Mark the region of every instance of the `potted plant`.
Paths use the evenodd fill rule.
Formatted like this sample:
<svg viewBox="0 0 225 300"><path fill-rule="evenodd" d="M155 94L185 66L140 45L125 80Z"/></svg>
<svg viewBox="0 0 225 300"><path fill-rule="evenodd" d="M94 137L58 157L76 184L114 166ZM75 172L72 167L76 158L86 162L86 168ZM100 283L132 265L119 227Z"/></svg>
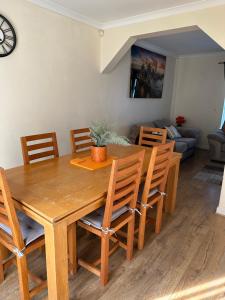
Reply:
<svg viewBox="0 0 225 300"><path fill-rule="evenodd" d="M183 123L184 124L186 122L185 118L182 116L177 116L176 119L176 123L178 127L181 127Z"/></svg>
<svg viewBox="0 0 225 300"><path fill-rule="evenodd" d="M91 147L91 157L93 161L98 162L102 162L106 160L107 160L107 147L105 147L109 144L117 144L128 145L130 144L128 139L127 138L122 136L118 136L116 133L111 131L107 125L103 122L95 122L90 128L90 136L93 142L94 142L94 146Z"/></svg>

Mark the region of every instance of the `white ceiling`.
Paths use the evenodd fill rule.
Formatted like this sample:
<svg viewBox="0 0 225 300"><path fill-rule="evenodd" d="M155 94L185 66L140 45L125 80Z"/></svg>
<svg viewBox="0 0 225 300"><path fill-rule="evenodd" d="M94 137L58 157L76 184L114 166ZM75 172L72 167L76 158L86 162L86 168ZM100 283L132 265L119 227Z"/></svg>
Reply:
<svg viewBox="0 0 225 300"><path fill-rule="evenodd" d="M152 48L152 50L158 51L166 55L180 56L189 55L199 54L221 52L225 50L221 47L205 33L199 29L200 30L191 31L176 33L172 33L150 38L140 40L136 43L143 47L147 46L148 48Z"/></svg>
<svg viewBox="0 0 225 300"><path fill-rule="evenodd" d="M197 2L199 1L187 0L75 0L54 0L54 2L64 6L78 13L87 17L103 23L106 22L114 21L118 19L126 18L145 13L150 12L157 10L181 5L193 2Z"/></svg>
<svg viewBox="0 0 225 300"><path fill-rule="evenodd" d="M167 15L169 15L181 12L194 10L212 6L220 5L225 3L225 0L27 0L36 4L75 19L77 19L99 28L105 28L128 24L140 21L144 19L155 18Z"/></svg>

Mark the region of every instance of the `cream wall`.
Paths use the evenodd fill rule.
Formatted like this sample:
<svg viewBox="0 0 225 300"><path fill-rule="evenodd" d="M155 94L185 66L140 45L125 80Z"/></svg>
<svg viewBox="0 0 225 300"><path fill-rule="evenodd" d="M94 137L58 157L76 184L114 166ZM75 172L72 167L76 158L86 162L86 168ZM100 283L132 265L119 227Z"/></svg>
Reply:
<svg viewBox="0 0 225 300"><path fill-rule="evenodd" d="M100 40L97 30L80 23L38 7L25 0L1 0L1 13L10 19L16 30L18 38L18 44L12 55L0 59L0 105L1 109L0 132L1 141L0 148L0 165L6 168L14 166L22 163L22 158L19 139L20 136L42 132L57 131L60 154L70 153L69 134L70 129L89 125L92 120L107 120L110 124L114 124L115 129L122 134L126 134L130 124L169 116L173 81L174 61L169 59L163 100L138 100L132 101L128 98L130 65L130 56L128 52L113 72L103 75L99 73L100 47Z"/></svg>
<svg viewBox="0 0 225 300"><path fill-rule="evenodd" d="M208 144L207 137L208 133L215 131L220 125L225 95L225 87L224 70L223 65L219 65L218 62L225 60L225 53L221 54L211 54L181 57L177 61L173 102L171 108L171 118L174 119L178 115L184 115L188 121L184 126L200 128L201 132L201 138L199 146L201 148L208 149Z"/></svg>

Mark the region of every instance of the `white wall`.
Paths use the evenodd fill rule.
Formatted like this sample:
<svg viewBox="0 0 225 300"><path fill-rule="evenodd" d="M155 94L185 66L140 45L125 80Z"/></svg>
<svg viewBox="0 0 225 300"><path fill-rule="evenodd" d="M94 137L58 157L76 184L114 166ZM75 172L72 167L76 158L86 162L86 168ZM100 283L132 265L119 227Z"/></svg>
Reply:
<svg viewBox="0 0 225 300"><path fill-rule="evenodd" d="M211 54L191 56L181 57L177 60L173 100L171 108L171 117L174 121L177 115L184 115L187 120L186 127L195 127L201 129L201 138L199 146L201 148L208 149L207 134L216 130L220 125L225 95L225 87L224 70L223 65L219 65L218 62L225 60L225 53L219 54Z"/></svg>
<svg viewBox="0 0 225 300"><path fill-rule="evenodd" d="M164 96L162 100L154 100L144 99L131 101L128 97L129 91L130 57L129 52L112 73L101 75L99 71L100 49L100 38L96 29L43 9L25 0L1 0L1 14L5 15L13 24L16 30L18 38L18 44L13 54L8 57L0 59L0 106L1 110L0 127L1 142L0 147L0 165L6 168L17 165L22 163L22 158L19 137L24 135L52 131L56 131L61 155L70 152L69 135L70 129L89 125L94 120L105 120L115 125L115 129L122 134L126 134L130 124L142 121L150 121L157 118L169 117L173 82L174 60L168 59Z"/></svg>

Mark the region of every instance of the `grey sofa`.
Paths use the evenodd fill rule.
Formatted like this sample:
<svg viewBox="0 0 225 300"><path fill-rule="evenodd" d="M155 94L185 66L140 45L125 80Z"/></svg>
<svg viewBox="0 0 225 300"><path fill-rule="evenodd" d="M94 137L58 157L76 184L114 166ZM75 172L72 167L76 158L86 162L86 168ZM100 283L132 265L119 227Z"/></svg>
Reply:
<svg viewBox="0 0 225 300"><path fill-rule="evenodd" d="M184 159L190 157L194 152L200 136L200 130L194 128L178 127L177 129L182 136L181 138L177 138L175 141L175 151L181 153L182 155L182 159ZM130 132L128 138L130 139L131 143L136 144L138 143L140 128L142 126L164 128L167 126L173 125L171 121L166 119L160 119L162 120L158 120L151 122L145 122L137 124L135 124L130 128Z"/></svg>
<svg viewBox="0 0 225 300"><path fill-rule="evenodd" d="M220 129L215 132L216 133L210 134L208 136L208 140L210 152L210 159L213 160L218 161L225 162L225 134L223 130Z"/></svg>

